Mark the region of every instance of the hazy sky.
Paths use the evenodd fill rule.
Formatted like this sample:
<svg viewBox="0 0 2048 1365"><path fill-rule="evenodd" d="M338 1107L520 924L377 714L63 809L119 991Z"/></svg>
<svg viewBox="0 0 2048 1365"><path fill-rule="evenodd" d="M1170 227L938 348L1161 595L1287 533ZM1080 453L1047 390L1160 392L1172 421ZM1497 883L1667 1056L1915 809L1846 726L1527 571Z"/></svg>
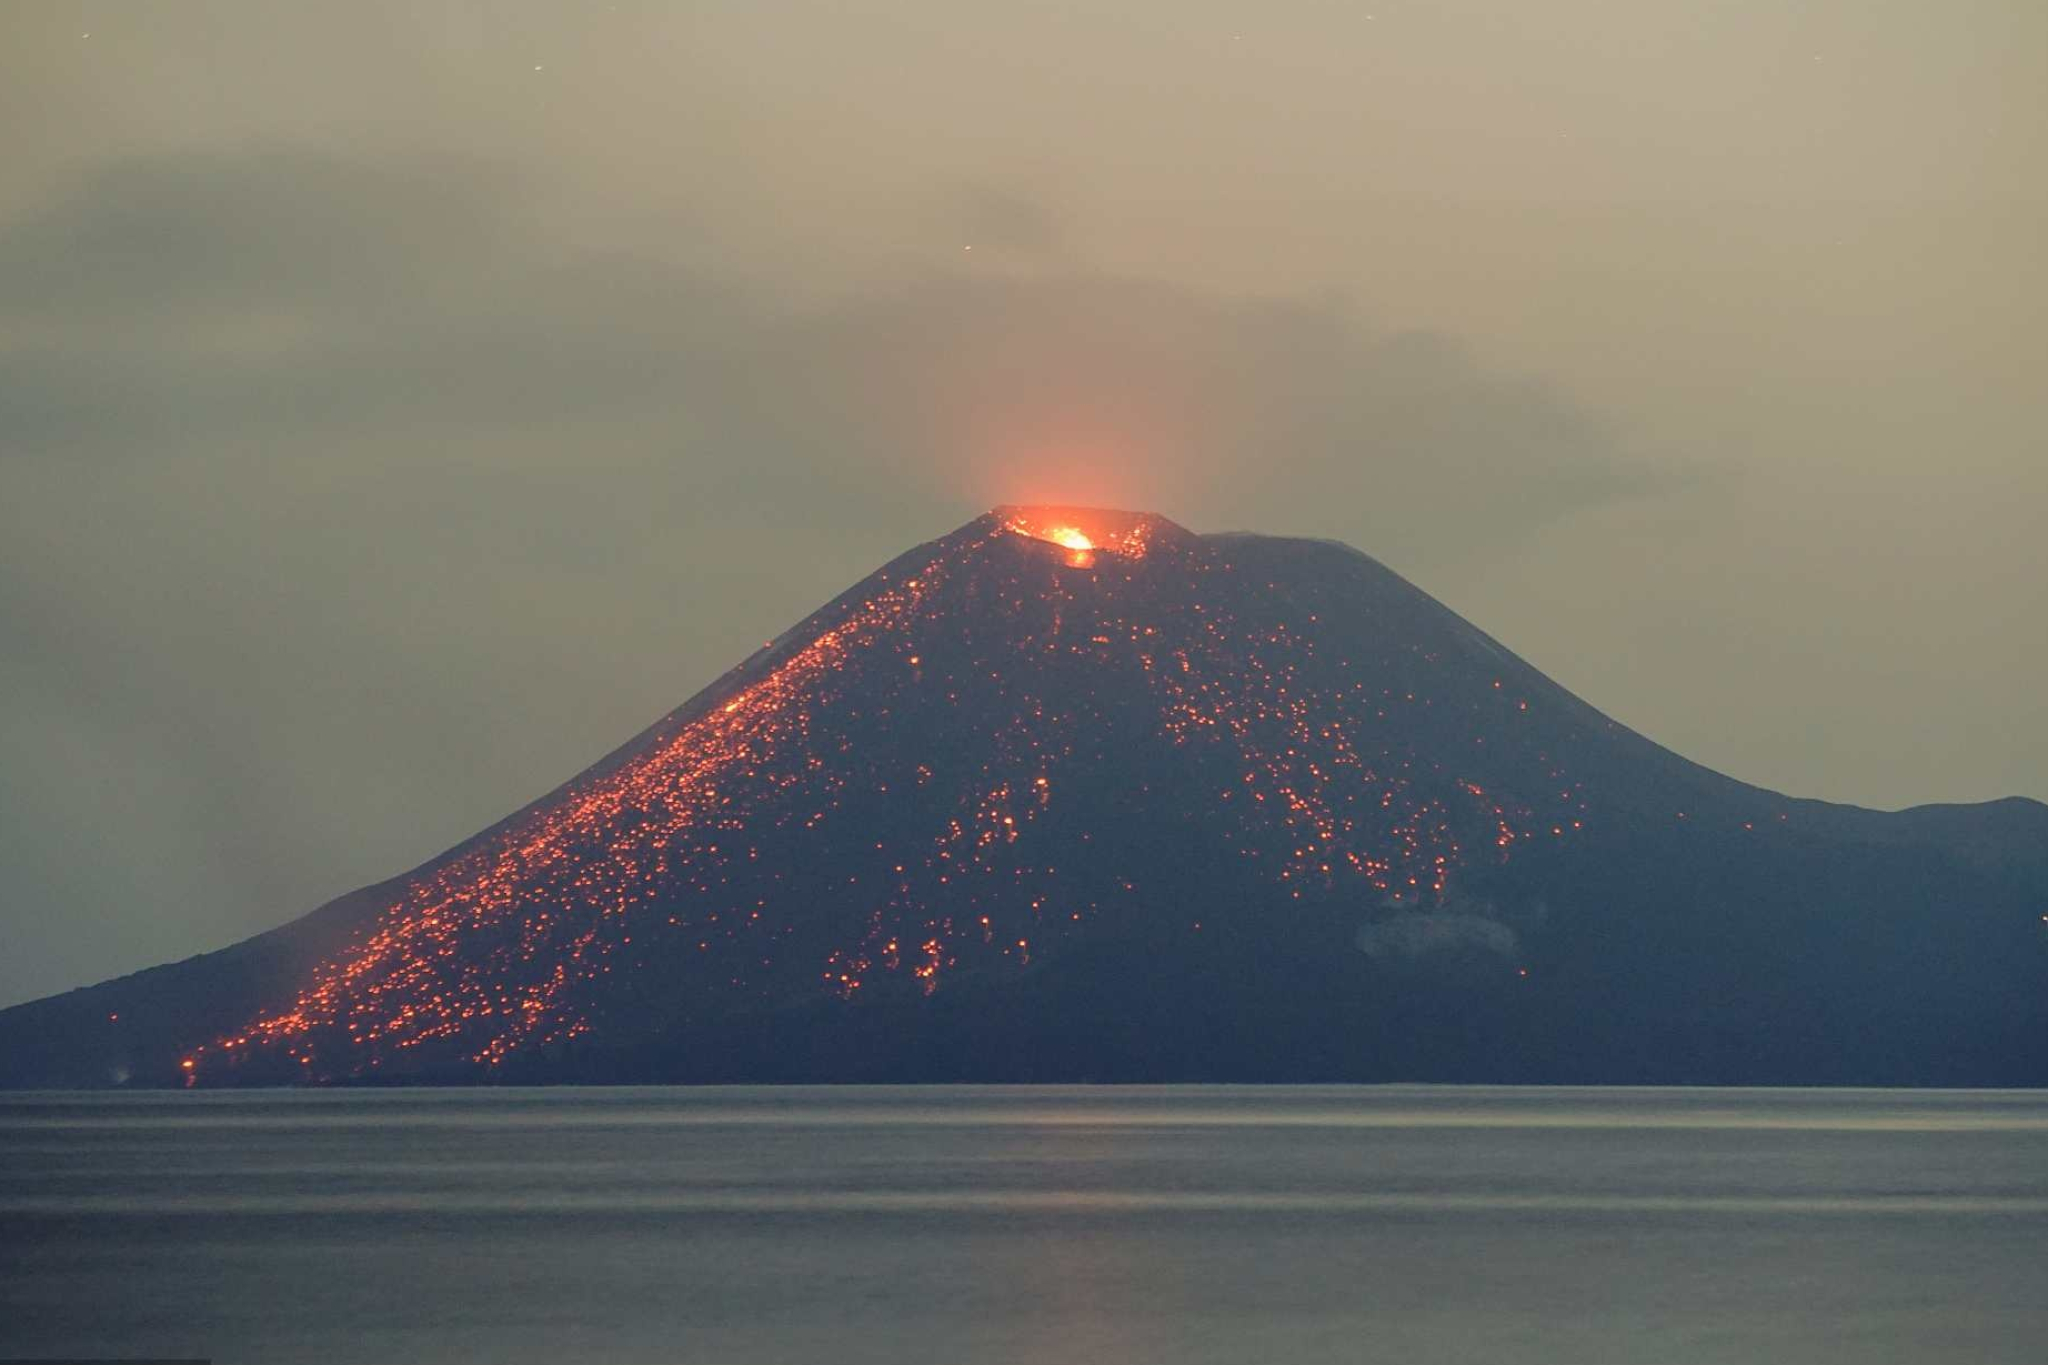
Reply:
<svg viewBox="0 0 2048 1365"><path fill-rule="evenodd" d="M1786 792L1884 806L2048 791L2048 7L2037 0L1646 0L851 4L22 4L0 14L0 1004L225 944L432 855L572 774L882 561L1004 499L1095 501L1158 510L1193 527L1336 536L1384 559L1610 714L1707 765Z"/></svg>

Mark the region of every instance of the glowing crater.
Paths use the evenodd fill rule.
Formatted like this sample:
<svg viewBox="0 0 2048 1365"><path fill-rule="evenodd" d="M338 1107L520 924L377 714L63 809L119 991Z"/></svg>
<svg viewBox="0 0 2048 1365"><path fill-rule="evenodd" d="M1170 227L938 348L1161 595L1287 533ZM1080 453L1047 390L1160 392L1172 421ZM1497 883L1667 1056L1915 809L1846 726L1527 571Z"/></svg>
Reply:
<svg viewBox="0 0 2048 1365"><path fill-rule="evenodd" d="M1070 549L1081 551L1089 551L1095 548L1094 543L1088 536L1077 528L1069 526L1061 526L1048 529L1043 537Z"/></svg>
<svg viewBox="0 0 2048 1365"><path fill-rule="evenodd" d="M1161 519L1148 514L1101 509L1054 506L1006 506L995 510L1004 528L1017 535L1057 546L1066 552L1066 562L1073 567L1093 567L1100 552L1131 559L1145 556Z"/></svg>

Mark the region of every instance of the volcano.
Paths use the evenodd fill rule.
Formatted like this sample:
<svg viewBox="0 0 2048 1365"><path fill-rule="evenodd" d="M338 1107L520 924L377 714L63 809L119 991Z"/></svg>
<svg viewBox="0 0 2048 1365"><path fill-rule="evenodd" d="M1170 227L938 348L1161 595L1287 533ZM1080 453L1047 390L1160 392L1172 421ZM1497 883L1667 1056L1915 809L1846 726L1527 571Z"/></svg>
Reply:
<svg viewBox="0 0 2048 1365"><path fill-rule="evenodd" d="M1609 720L1373 559L1335 542L1192 533L1157 515L1068 507L1002 507L889 563L577 778L423 866L234 947L0 1012L0 1082L17 1085L622 1081L1403 1080L1546 1082L2037 1084L2048 1082L2048 807L2022 799L1884 813L1785 797L1707 771Z"/></svg>

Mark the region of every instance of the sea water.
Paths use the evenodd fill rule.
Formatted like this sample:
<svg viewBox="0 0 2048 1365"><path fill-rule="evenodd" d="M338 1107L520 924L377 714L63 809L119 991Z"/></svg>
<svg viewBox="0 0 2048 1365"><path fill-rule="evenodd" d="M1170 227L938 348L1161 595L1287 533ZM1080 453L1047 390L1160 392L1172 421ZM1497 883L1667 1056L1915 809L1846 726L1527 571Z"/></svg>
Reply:
<svg viewBox="0 0 2048 1365"><path fill-rule="evenodd" d="M1293 1362L1899 1362L2048 1360L2048 1093L2026 1092L1310 1087L611 1089L0 1095L0 1356L204 1357L223 1362Z"/></svg>

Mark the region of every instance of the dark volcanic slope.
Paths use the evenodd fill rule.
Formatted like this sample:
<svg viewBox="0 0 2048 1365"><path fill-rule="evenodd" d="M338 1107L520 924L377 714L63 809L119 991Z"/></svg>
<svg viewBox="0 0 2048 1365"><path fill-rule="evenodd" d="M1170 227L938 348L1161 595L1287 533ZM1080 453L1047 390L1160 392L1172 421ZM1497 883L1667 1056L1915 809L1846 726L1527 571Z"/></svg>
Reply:
<svg viewBox="0 0 2048 1365"><path fill-rule="evenodd" d="M0 1078L16 1084L217 1083L362 1079L1430 1079L2040 1083L2048 1080L2048 808L2022 801L1882 814L1783 798L1715 775L1610 722L1374 561L1333 543L1190 534L1157 517L1081 509L1001 509L887 566L584 775L430 864L242 946L0 1013Z"/></svg>

